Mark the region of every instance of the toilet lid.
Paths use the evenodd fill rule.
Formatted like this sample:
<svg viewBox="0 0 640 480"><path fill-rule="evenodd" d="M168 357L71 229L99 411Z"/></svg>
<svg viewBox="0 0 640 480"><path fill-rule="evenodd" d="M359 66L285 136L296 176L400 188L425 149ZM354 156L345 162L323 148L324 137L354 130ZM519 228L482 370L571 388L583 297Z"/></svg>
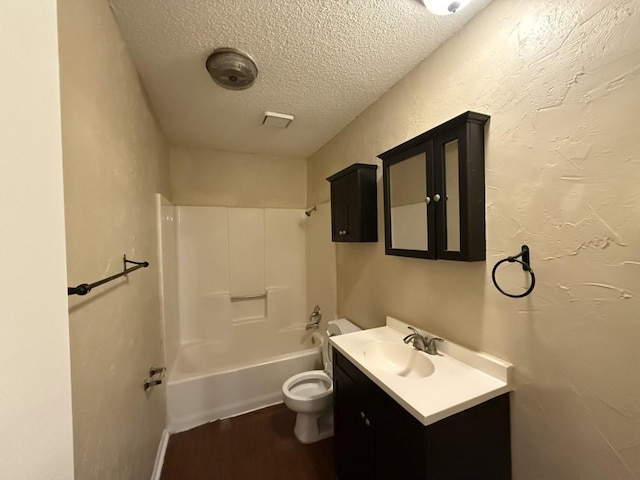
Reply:
<svg viewBox="0 0 640 480"><path fill-rule="evenodd" d="M332 347L330 344L329 338L330 334L328 329L326 337L322 346L322 354L324 369L327 374L331 375L332 371Z"/></svg>
<svg viewBox="0 0 640 480"><path fill-rule="evenodd" d="M338 320L329 321L327 330L325 336L324 342L322 346L322 354L325 371L331 377L333 372L332 365L332 345L330 344L329 337L353 332L360 330L360 328L346 319L336 319Z"/></svg>
<svg viewBox="0 0 640 480"><path fill-rule="evenodd" d="M331 376L333 371L332 366L332 354L333 356L332 346L328 338L335 335L340 335L342 332L339 326L335 324L330 323L326 332L326 340L323 345L322 349L322 353L324 368L326 373Z"/></svg>

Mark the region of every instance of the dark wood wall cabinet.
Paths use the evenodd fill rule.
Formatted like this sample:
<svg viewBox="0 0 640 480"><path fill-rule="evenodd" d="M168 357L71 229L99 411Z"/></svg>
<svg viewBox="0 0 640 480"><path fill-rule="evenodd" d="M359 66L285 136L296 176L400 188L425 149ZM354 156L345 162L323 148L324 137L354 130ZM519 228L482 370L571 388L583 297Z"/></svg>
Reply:
<svg viewBox="0 0 640 480"><path fill-rule="evenodd" d="M473 261L484 261L486 257L485 218L484 131L484 126L490 116L469 111L379 155L383 162L385 240L385 254L422 258Z"/></svg>
<svg viewBox="0 0 640 480"><path fill-rule="evenodd" d="M509 394L505 394L427 426L423 425L334 348L334 409L336 473L339 480L509 480L511 476Z"/></svg>
<svg viewBox="0 0 640 480"><path fill-rule="evenodd" d="M327 178L331 185L331 208L332 230L332 242L377 242L378 238L377 217L377 204L376 175L377 165L363 164L354 164Z"/></svg>

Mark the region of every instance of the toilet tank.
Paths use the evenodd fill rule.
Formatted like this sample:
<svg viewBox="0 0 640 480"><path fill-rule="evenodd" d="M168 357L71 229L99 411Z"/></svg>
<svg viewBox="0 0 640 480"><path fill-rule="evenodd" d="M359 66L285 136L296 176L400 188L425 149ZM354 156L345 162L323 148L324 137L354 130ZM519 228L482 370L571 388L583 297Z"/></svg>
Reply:
<svg viewBox="0 0 640 480"><path fill-rule="evenodd" d="M332 347L327 337L355 332L362 329L345 318L340 319L329 321L325 339L322 348L322 352L324 368L325 372L331 377L333 372L332 357Z"/></svg>

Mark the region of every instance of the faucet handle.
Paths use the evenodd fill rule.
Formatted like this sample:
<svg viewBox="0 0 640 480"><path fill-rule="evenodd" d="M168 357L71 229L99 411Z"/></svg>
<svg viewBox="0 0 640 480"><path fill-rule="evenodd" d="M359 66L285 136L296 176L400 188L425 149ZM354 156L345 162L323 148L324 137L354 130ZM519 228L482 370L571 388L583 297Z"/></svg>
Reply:
<svg viewBox="0 0 640 480"><path fill-rule="evenodd" d="M420 335L418 331L414 328L410 326L406 327L413 332L412 333L403 338L403 342L406 343L408 343L411 338L415 335Z"/></svg>
<svg viewBox="0 0 640 480"><path fill-rule="evenodd" d="M434 355L437 355L438 353L436 342L444 342L444 339L443 339L439 337L435 337L427 336L425 340L427 348L427 353Z"/></svg>

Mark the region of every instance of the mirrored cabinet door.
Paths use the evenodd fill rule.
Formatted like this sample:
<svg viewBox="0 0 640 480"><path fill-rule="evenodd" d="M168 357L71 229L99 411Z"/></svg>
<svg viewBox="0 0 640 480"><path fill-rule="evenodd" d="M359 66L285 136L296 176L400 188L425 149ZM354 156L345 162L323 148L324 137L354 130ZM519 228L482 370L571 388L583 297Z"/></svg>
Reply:
<svg viewBox="0 0 640 480"><path fill-rule="evenodd" d="M460 252L460 216L459 161L459 143L457 139L448 142L443 145L444 164L444 197L445 203L444 220L445 224L444 251Z"/></svg>
<svg viewBox="0 0 640 480"><path fill-rule="evenodd" d="M387 254L425 258L435 258L436 252L436 233L429 219L432 213L434 203L432 198L434 187L433 152L430 145L426 145L415 151L410 151L405 154L385 163L383 174L385 201L385 247Z"/></svg>
<svg viewBox="0 0 640 480"><path fill-rule="evenodd" d="M441 203L440 207L437 211L436 216L437 243L438 247L437 258L456 260L463 260L462 231L465 227L465 213L460 204L466 202L465 193L461 187L463 183L461 179L461 164L464 164L462 152L462 142L465 132L465 128L459 128L447 134L434 139L433 144L434 154L436 161L440 166L436 180L436 191Z"/></svg>
<svg viewBox="0 0 640 480"><path fill-rule="evenodd" d="M389 169L391 182L389 186L390 190L391 242L393 248L423 251L427 251L429 247L428 236L427 211L428 202L427 187L427 175L425 154L420 154L392 165Z"/></svg>

